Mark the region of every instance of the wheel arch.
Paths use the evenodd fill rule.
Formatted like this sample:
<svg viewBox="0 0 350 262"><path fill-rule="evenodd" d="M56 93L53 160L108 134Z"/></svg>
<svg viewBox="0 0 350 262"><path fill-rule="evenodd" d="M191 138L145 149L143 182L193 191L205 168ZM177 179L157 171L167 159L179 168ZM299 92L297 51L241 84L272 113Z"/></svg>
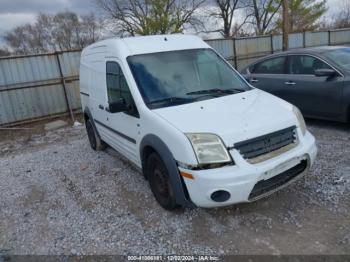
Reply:
<svg viewBox="0 0 350 262"><path fill-rule="evenodd" d="M147 144L148 145L145 145L142 149L140 153L142 169L144 169L144 167L146 164L146 163L148 156L154 152L157 152L152 146ZM146 179L148 179L147 175L144 171L144 175Z"/></svg>
<svg viewBox="0 0 350 262"><path fill-rule="evenodd" d="M94 119L90 110L88 107L85 107L84 112L84 118L85 122L88 120L90 120L99 137L101 136L98 133L95 123Z"/></svg>
<svg viewBox="0 0 350 262"><path fill-rule="evenodd" d="M84 116L84 120L87 121L88 119L92 119L93 121L93 119L90 109L87 107L85 107L83 112Z"/></svg>
<svg viewBox="0 0 350 262"><path fill-rule="evenodd" d="M101 137L96 126L94 119L90 110L88 107L85 107L84 112L83 110L84 114L83 112L84 116L84 118L85 124L87 120L90 120L92 124L93 128L94 128L99 140L100 140L102 145L104 142L101 138Z"/></svg>
<svg viewBox="0 0 350 262"><path fill-rule="evenodd" d="M177 204L186 207L194 208L195 206L191 201L188 195L187 189L181 176L180 175L176 162L170 150L166 144L157 136L152 134L150 134L145 136L142 140L140 144L140 154L142 166L143 173L145 174L145 164L148 157L150 153L155 152L158 154L167 168L169 173L170 181L173 190L175 194L175 197Z"/></svg>

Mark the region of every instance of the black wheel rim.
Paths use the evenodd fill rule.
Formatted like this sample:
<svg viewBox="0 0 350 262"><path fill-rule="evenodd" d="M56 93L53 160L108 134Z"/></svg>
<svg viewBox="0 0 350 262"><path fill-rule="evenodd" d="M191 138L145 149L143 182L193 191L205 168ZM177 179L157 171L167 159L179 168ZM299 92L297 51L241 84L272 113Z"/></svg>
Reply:
<svg viewBox="0 0 350 262"><path fill-rule="evenodd" d="M162 167L157 164L154 169L155 183L156 189L160 196L164 198L167 198L169 195L169 190L168 181L166 176Z"/></svg>
<svg viewBox="0 0 350 262"><path fill-rule="evenodd" d="M158 154L154 153L148 157L147 162L147 167L146 171L148 176L151 189L158 203L164 208L168 210L171 210L177 207L176 201L174 196L170 179L168 171L164 163Z"/></svg>

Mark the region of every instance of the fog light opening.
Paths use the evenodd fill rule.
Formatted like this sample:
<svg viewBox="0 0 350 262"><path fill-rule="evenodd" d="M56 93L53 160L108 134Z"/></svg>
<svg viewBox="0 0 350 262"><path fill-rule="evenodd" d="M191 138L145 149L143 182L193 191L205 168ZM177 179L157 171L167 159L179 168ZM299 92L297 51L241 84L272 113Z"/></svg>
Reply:
<svg viewBox="0 0 350 262"><path fill-rule="evenodd" d="M219 190L214 192L211 194L211 199L216 202L223 202L227 201L230 197L231 196L229 192L223 190Z"/></svg>

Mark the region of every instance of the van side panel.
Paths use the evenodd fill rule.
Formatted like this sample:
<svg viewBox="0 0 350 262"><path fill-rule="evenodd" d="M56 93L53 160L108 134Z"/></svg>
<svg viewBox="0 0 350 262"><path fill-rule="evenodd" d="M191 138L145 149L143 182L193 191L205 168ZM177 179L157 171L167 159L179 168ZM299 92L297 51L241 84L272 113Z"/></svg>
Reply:
<svg viewBox="0 0 350 262"><path fill-rule="evenodd" d="M83 60L82 58L80 65L80 93L82 108L83 109L89 106L89 98L90 94L89 90L89 86L88 84L90 80L89 73L88 74L89 69L87 66L87 64Z"/></svg>

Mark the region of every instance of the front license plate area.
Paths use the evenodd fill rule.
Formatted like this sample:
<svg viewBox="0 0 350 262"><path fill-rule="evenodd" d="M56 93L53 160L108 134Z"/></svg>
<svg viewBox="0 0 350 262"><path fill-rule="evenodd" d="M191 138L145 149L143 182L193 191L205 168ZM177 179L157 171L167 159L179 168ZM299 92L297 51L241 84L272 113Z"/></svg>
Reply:
<svg viewBox="0 0 350 262"><path fill-rule="evenodd" d="M265 172L263 176L263 180L267 180L288 170L299 164L301 161L307 159L304 157L298 157L290 159L289 160L282 163L278 165L274 168L270 170Z"/></svg>

